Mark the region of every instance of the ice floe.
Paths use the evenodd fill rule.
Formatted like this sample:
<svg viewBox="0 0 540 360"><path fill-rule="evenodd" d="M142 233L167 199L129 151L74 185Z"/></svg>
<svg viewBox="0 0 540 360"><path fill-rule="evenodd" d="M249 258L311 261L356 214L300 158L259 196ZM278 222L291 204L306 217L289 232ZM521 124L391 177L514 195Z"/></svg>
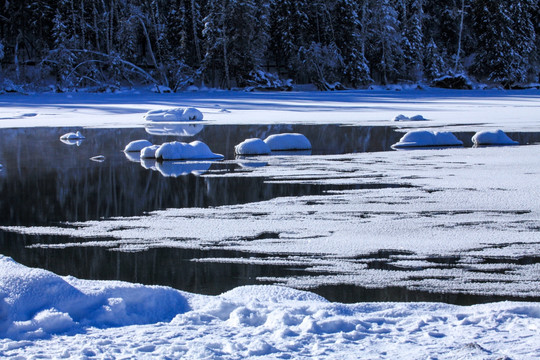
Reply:
<svg viewBox="0 0 540 360"><path fill-rule="evenodd" d="M140 152L143 148L148 147L153 145L150 141L146 140L142 139L144 140L136 140L132 141L125 146L124 151L125 152Z"/></svg>
<svg viewBox="0 0 540 360"><path fill-rule="evenodd" d="M281 134L276 134L268 136L264 141L269 147L273 151L282 151L305 150L310 150L312 146L310 142L307 137L302 134L296 133L285 133Z"/></svg>
<svg viewBox="0 0 540 360"><path fill-rule="evenodd" d="M155 154L156 159L161 160L183 160L206 159L224 159L223 155L213 153L207 145L200 141L195 141L188 143L175 141L162 144L156 151Z"/></svg>
<svg viewBox="0 0 540 360"><path fill-rule="evenodd" d="M401 138L399 142L392 145L392 148L397 149L404 148L427 147L438 147L459 146L463 146L463 142L457 139L453 133L449 132L440 132L425 130L415 130L407 133Z"/></svg>
<svg viewBox="0 0 540 360"><path fill-rule="evenodd" d="M264 141L258 138L251 138L246 140L235 146L235 153L239 155L265 155L270 154L271 150L268 144Z"/></svg>
<svg viewBox="0 0 540 360"><path fill-rule="evenodd" d="M520 144L516 141L513 141L505 132L499 129L500 130L488 131L481 131L476 133L472 138L473 144L477 146L486 145L516 145Z"/></svg>
<svg viewBox="0 0 540 360"><path fill-rule="evenodd" d="M203 114L197 109L192 107L180 108L163 109L157 110L152 110L147 112L144 117L148 121L164 122L187 121L199 121L203 120Z"/></svg>

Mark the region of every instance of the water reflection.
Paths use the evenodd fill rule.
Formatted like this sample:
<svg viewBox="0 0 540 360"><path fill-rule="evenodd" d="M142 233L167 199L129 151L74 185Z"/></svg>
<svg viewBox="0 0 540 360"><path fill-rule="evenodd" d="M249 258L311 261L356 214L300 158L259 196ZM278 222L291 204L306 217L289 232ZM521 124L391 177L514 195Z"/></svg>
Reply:
<svg viewBox="0 0 540 360"><path fill-rule="evenodd" d="M83 142L85 140L81 139L60 139L61 142L67 145L74 146L72 145L80 146Z"/></svg>
<svg viewBox="0 0 540 360"><path fill-rule="evenodd" d="M170 136L191 137L196 135L202 131L205 125L199 124L183 124L161 123L151 123L146 125L145 124L145 129L148 134L162 136Z"/></svg>
<svg viewBox="0 0 540 360"><path fill-rule="evenodd" d="M164 161L162 162L156 162L155 167L163 176L168 177L174 177L183 176L191 174L196 175L201 175L208 171L213 162L209 161L201 162L172 161Z"/></svg>

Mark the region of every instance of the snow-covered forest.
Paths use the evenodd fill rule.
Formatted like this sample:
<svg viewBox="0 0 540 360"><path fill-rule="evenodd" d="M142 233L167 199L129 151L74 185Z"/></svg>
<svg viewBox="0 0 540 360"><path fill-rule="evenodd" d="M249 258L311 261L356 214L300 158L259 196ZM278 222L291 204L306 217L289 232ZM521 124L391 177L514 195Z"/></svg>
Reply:
<svg viewBox="0 0 540 360"><path fill-rule="evenodd" d="M292 84L313 84L322 90L346 87L355 88L373 84L432 82L447 75L463 74L480 82L507 87L538 81L540 62L538 51L540 44L540 13L539 0L197 0L19 0L5 2L0 8L0 81L4 88L23 86L38 88L53 84L57 90L85 87L100 89L127 85L150 84L162 85L175 91L185 89L192 85L225 88L242 87L287 88Z"/></svg>

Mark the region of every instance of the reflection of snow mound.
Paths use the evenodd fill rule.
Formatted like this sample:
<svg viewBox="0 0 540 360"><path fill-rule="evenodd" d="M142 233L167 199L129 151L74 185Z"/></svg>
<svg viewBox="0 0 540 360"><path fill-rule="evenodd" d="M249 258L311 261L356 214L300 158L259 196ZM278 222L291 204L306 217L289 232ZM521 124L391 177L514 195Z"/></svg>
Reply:
<svg viewBox="0 0 540 360"><path fill-rule="evenodd" d="M189 136L194 136L204 129L204 125L200 124L162 124L150 123L145 126L146 132L153 135L172 135L188 137Z"/></svg>
<svg viewBox="0 0 540 360"><path fill-rule="evenodd" d="M163 176L168 177L174 177L183 176L191 174L197 175L201 175L207 171L211 167L212 162L185 162L168 161L164 162L156 162L155 167Z"/></svg>
<svg viewBox="0 0 540 360"><path fill-rule="evenodd" d="M70 141L77 140L82 140L86 138L79 132L81 131L76 131L78 132L70 132L65 134L60 137L60 140L72 140Z"/></svg>
<svg viewBox="0 0 540 360"><path fill-rule="evenodd" d="M60 139L61 142L68 145L73 145L80 146L82 144L83 140L84 139L71 140L73 139Z"/></svg>
<svg viewBox="0 0 540 360"><path fill-rule="evenodd" d="M184 295L180 291L164 287L139 285L119 282L90 282L69 277L65 278L44 270L28 268L15 262L10 258L0 255L0 338L23 339L32 339L49 336L54 334L78 331L87 327L99 327L122 326L137 324L146 324L172 320L176 315L189 309Z"/></svg>
<svg viewBox="0 0 540 360"><path fill-rule="evenodd" d="M174 142L165 143L158 148L155 154L156 159L167 160L182 160L205 159L222 159L223 155L213 153L205 143L198 141L194 141L190 143L186 143L174 141Z"/></svg>
<svg viewBox="0 0 540 360"><path fill-rule="evenodd" d="M176 108L166 109L154 110L147 112L144 118L148 121L199 121L203 120L203 115L198 109L191 107L185 108Z"/></svg>
<svg viewBox="0 0 540 360"><path fill-rule="evenodd" d="M124 152L139 152L144 148L149 146L153 146L151 142L147 140L135 140L126 145Z"/></svg>
<svg viewBox="0 0 540 360"><path fill-rule="evenodd" d="M409 118L409 117L402 114L395 116L393 120L394 121L424 121L428 120L426 119L421 115L420 114L413 116Z"/></svg>
<svg viewBox="0 0 540 360"><path fill-rule="evenodd" d="M471 138L475 146L481 145L516 145L520 144L516 141L514 141L510 138L501 130L497 130L495 131L484 131L478 132Z"/></svg>
<svg viewBox="0 0 540 360"><path fill-rule="evenodd" d="M140 158L143 159L155 159L156 157L156 151L159 149L160 145L151 145L141 149L140 154Z"/></svg>
<svg viewBox="0 0 540 360"><path fill-rule="evenodd" d="M271 150L267 143L258 138L251 138L246 140L235 146L235 153L239 155L263 155L270 154Z"/></svg>
<svg viewBox="0 0 540 360"><path fill-rule="evenodd" d="M286 133L282 134L277 134L267 137L264 141L270 148L272 151L295 150L307 150L311 149L311 143L304 135L296 133Z"/></svg>
<svg viewBox="0 0 540 360"><path fill-rule="evenodd" d="M395 149L400 148L423 147L436 147L457 146L461 146L463 145L462 141L458 140L455 135L449 132L438 132L423 130L417 130L409 132L402 137L399 142L391 146Z"/></svg>
<svg viewBox="0 0 540 360"><path fill-rule="evenodd" d="M137 164L140 160L140 153L136 152L124 152L125 157L130 161L133 162L137 162Z"/></svg>
<svg viewBox="0 0 540 360"><path fill-rule="evenodd" d="M255 168L267 166L269 164L266 162L248 161L243 161L238 163L242 168ZM236 158L241 160L244 159L246 157L240 156Z"/></svg>

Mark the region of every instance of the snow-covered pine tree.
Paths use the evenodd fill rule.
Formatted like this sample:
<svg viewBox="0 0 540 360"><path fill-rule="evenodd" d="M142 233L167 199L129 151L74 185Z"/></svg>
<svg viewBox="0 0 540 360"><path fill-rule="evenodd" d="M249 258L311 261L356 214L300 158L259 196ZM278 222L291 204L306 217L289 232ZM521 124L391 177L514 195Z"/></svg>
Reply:
<svg viewBox="0 0 540 360"><path fill-rule="evenodd" d="M424 74L426 79L430 81L445 75L447 71L447 67L443 58L440 53L438 47L432 38L425 48L424 63Z"/></svg>
<svg viewBox="0 0 540 360"><path fill-rule="evenodd" d="M423 6L423 0L408 0L403 3L407 10L402 21L402 34L401 47L403 52L404 68L404 77L411 80L416 81L421 80L423 76L423 66L424 44L422 25L424 15Z"/></svg>
<svg viewBox="0 0 540 360"><path fill-rule="evenodd" d="M334 28L336 45L342 57L343 69L343 82L353 87L363 86L372 82L368 63L365 57L365 40L363 36L361 19L359 13L361 11L367 11L365 8L361 9L356 1L350 0L337 0L335 6L333 13L333 18L336 25Z"/></svg>

